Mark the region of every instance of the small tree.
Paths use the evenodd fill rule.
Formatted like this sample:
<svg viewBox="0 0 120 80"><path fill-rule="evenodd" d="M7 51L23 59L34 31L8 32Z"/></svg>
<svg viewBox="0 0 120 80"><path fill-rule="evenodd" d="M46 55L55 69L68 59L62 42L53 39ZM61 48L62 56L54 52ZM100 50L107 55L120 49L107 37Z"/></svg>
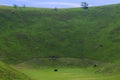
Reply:
<svg viewBox="0 0 120 80"><path fill-rule="evenodd" d="M58 11L58 8L55 7L54 10L57 11Z"/></svg>
<svg viewBox="0 0 120 80"><path fill-rule="evenodd" d="M12 6L15 8L19 7L15 4Z"/></svg>
<svg viewBox="0 0 120 80"><path fill-rule="evenodd" d="M26 8L26 5L24 3L23 8Z"/></svg>
<svg viewBox="0 0 120 80"><path fill-rule="evenodd" d="M86 2L82 2L81 5L83 8L84 9L88 9L88 3Z"/></svg>

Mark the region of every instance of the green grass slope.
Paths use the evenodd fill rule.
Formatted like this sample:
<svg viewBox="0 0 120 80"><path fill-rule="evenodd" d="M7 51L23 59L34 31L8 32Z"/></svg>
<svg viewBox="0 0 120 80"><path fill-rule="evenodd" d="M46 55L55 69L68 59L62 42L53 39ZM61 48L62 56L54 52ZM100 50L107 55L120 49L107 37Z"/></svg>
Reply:
<svg viewBox="0 0 120 80"><path fill-rule="evenodd" d="M0 63L0 80L32 80L30 79L22 73L17 71L10 67L9 67L1 62Z"/></svg>
<svg viewBox="0 0 120 80"><path fill-rule="evenodd" d="M98 7L92 7L87 10L82 9L80 8L62 9L58 9L58 12L53 9L47 9L25 8L20 8L4 7L0 6L0 55L2 60L6 62L13 63L24 62L22 61L30 60L36 58L40 58L54 56L58 57L79 58L91 59L101 61L112 61L116 60L120 58L120 10L120 6L118 3L117 5L113 5Z"/></svg>

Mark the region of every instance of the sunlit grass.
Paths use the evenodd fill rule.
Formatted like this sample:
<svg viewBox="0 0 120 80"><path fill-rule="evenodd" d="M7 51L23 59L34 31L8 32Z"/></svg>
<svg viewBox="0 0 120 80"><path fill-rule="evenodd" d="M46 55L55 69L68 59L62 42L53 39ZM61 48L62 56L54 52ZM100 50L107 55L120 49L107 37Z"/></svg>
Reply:
<svg viewBox="0 0 120 80"><path fill-rule="evenodd" d="M34 80L118 80L120 78L119 75L103 74L95 73L93 69L89 68L59 68L57 72L54 72L54 68L43 68L39 69L21 69L22 72L26 74Z"/></svg>

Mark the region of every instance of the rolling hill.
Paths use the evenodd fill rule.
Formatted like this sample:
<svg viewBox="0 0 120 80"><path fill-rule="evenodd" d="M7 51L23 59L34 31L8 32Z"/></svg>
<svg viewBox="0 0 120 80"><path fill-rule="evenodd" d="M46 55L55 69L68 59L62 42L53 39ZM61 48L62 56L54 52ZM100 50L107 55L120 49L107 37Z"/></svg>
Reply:
<svg viewBox="0 0 120 80"><path fill-rule="evenodd" d="M120 53L119 55L120 48L119 50L120 44L120 39L119 35L120 31L119 32L120 24L120 16L119 12L120 6L119 4L117 5L113 5L98 7L92 7L87 10L86 10L79 8L63 9L59 9L56 11L53 9L47 9L25 8L20 8L4 7L0 7L0 54L2 58L3 61L11 63L20 62L27 60L29 60L37 57L38 58L42 58L54 56L59 57L80 58L85 58L97 60L102 61L111 61L119 59Z"/></svg>
<svg viewBox="0 0 120 80"><path fill-rule="evenodd" d="M118 3L118 5L114 5L98 7L92 7L87 10L84 10L80 8L72 9L58 9L58 12L53 9L44 9L24 8L0 7L0 53L3 58L4 61L13 63L15 61L21 62L22 61L27 60L38 57L48 57L52 56L63 57L69 57L86 58L105 61L110 61L114 60L119 59L120 54L119 53L120 42L118 41L120 40L119 36L120 30L119 32L120 24L120 16L119 12L120 6Z"/></svg>
<svg viewBox="0 0 120 80"><path fill-rule="evenodd" d="M7 6L0 6L0 60L2 61L0 64L0 74L0 79L6 80L14 80L12 79L21 80L29 80L28 78L24 77L25 75L16 71L11 68L5 66L8 66L2 63L2 62L10 64L18 64L17 66L27 67L25 66L28 64L32 65L49 66L54 66L62 64L62 67L70 66L73 67L82 67L100 65L95 70L95 72L104 73L112 73L118 74L120 70L119 66L120 66L120 32L120 4L117 4L113 5L101 6L95 7L91 7L88 9L77 8L63 9L59 9L35 8L30 8L26 7L26 8L19 7L15 8ZM26 73L29 72L26 69ZM14 74L14 77L10 77L13 76ZM24 73L24 68L23 71Z"/></svg>

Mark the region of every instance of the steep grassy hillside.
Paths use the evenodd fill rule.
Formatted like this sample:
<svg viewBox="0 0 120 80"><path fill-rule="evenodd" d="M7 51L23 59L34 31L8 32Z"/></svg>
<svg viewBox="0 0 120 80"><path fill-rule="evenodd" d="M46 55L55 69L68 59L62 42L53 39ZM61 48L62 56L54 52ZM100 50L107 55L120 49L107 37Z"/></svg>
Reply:
<svg viewBox="0 0 120 80"><path fill-rule="evenodd" d="M1 62L0 63L0 80L30 80L28 77L21 73L15 70L10 67L9 67Z"/></svg>
<svg viewBox="0 0 120 80"><path fill-rule="evenodd" d="M82 8L64 9L59 9L56 11L53 9L47 9L25 8L20 8L4 7L0 7L0 51L1 59L6 62L12 63L16 63L36 58L47 57L55 56L56 57L68 57L91 59L101 61L111 61L116 60L120 58L120 9L120 5L119 4L117 5L113 5L98 7L92 7L87 10L81 9Z"/></svg>

